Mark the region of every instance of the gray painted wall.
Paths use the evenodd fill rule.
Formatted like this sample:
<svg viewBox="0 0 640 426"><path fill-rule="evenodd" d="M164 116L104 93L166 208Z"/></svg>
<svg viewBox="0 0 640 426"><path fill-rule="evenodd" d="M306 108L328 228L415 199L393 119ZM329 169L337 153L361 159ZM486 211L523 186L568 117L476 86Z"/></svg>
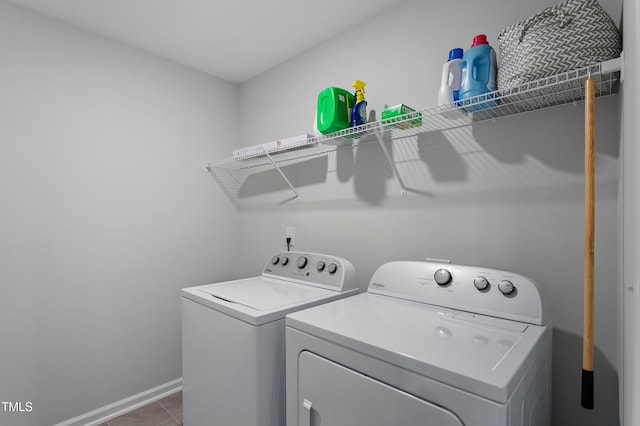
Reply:
<svg viewBox="0 0 640 426"><path fill-rule="evenodd" d="M582 300L583 194L583 104L542 111L421 137L401 147L397 144L392 155L407 162L401 166L409 186L417 190L403 198L376 144L345 150L328 161L314 160L288 170L291 180L300 184L301 201L278 205L288 194L266 177L251 190L262 193L260 202L241 212L238 243L240 276L255 275L271 253L283 248L285 226L296 227L296 249L332 253L348 258L355 264L363 291L376 267L396 259L447 258L459 263L493 266L525 274L538 281L550 304L554 323L554 424L617 425L618 407L616 316L617 306L617 203L619 131L619 102L615 96L597 102L596 335L596 409L588 412L580 407ZM403 102L417 109L435 105L441 69L449 48L460 46L468 48L474 35L485 32L495 47L499 30L556 2L483 0L471 2L409 2L308 51L240 86L243 147L311 131L317 94L328 85L350 89L353 79L366 81L369 111ZM620 1L603 2L612 16L620 17Z"/></svg>
<svg viewBox="0 0 640 426"><path fill-rule="evenodd" d="M0 410L0 425L41 426L54 424L181 377L180 288L231 278L235 272L236 212L203 169L205 161L228 155L236 141L238 87L44 17L0 2L0 273L0 401L32 401L33 412L12 414Z"/></svg>

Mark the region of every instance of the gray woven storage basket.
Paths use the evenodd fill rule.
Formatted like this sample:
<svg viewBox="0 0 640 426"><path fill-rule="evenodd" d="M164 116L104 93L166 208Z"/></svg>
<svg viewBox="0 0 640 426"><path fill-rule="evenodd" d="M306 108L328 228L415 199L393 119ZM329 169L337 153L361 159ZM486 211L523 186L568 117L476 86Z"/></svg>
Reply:
<svg viewBox="0 0 640 426"><path fill-rule="evenodd" d="M498 63L498 89L507 89L534 80L618 57L621 53L622 45L620 34L614 22L596 0L566 0L559 4L546 9L525 20L504 29L497 35L500 53Z"/></svg>

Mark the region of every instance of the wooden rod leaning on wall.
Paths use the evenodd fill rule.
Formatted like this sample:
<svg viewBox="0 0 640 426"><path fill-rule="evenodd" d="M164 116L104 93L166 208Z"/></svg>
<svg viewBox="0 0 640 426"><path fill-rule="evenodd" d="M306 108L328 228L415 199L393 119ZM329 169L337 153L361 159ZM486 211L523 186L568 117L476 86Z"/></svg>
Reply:
<svg viewBox="0 0 640 426"><path fill-rule="evenodd" d="M585 82L585 217L584 240L584 317L582 382L581 405L586 409L594 409L594 250L595 228L595 156L594 152L595 136L595 80L590 76Z"/></svg>

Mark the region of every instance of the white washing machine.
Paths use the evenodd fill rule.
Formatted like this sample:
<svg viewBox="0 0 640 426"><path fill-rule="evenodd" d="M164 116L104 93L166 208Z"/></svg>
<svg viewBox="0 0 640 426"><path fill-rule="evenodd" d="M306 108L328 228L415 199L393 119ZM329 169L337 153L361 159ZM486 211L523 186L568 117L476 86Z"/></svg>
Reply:
<svg viewBox="0 0 640 426"><path fill-rule="evenodd" d="M548 310L535 283L526 277L506 271L434 261L420 262L399 261L384 264L373 275L366 293L288 315L286 319L287 383L287 426L390 426L549 426L551 422L551 369L552 329Z"/></svg>
<svg viewBox="0 0 640 426"><path fill-rule="evenodd" d="M355 269L350 262L340 257L303 252L283 252L275 254L266 264L261 276L251 278L182 289L183 422L187 426L283 426L285 422L285 315L294 311L357 294Z"/></svg>

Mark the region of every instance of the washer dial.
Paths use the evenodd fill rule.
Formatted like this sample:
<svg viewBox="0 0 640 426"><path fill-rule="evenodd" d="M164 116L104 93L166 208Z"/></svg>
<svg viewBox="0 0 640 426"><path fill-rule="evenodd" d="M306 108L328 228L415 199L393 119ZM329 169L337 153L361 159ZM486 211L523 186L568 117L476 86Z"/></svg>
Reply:
<svg viewBox="0 0 640 426"><path fill-rule="evenodd" d="M479 276L474 279L474 284L477 289L481 291L485 290L489 287L489 283L487 279L483 276Z"/></svg>
<svg viewBox="0 0 640 426"><path fill-rule="evenodd" d="M325 268L326 265L324 261L318 261L316 265L316 268L318 272L322 272Z"/></svg>
<svg viewBox="0 0 640 426"><path fill-rule="evenodd" d="M442 268L437 270L436 270L434 274L434 278L436 282L439 286L445 286L447 285L451 282L452 278L451 273L447 270Z"/></svg>
<svg viewBox="0 0 640 426"><path fill-rule="evenodd" d="M297 261L297 266L299 269L303 269L307 264L308 262L308 258L305 256L300 256Z"/></svg>
<svg viewBox="0 0 640 426"><path fill-rule="evenodd" d="M512 282L508 280L503 280L499 283L498 287L501 292L505 295L509 295L513 293L515 289L515 288Z"/></svg>
<svg viewBox="0 0 640 426"><path fill-rule="evenodd" d="M329 273L330 274L332 275L336 273L338 269L338 265L335 263L330 263L327 268Z"/></svg>

